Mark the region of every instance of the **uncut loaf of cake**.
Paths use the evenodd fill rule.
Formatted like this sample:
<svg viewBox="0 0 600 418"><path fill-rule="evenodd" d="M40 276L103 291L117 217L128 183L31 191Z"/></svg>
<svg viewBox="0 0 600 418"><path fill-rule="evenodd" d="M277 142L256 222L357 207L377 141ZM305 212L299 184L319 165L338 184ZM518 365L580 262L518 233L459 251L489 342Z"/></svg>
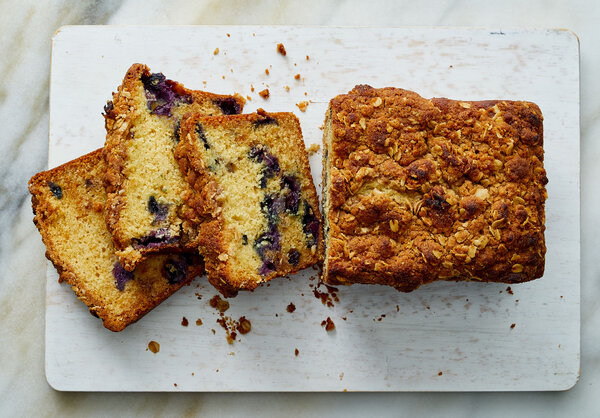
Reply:
<svg viewBox="0 0 600 418"><path fill-rule="evenodd" d="M274 278L290 274L319 262L322 258L323 242L319 204L298 119L291 113L266 113L260 109L256 114L214 117L191 115L183 120L176 154L181 170L192 189L185 200L191 209L186 220L196 228L196 241L204 258L209 281L226 296L234 296L238 290L253 290L260 284Z"/></svg>
<svg viewBox="0 0 600 418"><path fill-rule="evenodd" d="M147 66L135 63L127 72L122 84L105 108L106 141L104 154L107 164L105 183L107 191L107 225L116 248L116 253L125 270L131 270L150 253L172 249L185 248L189 241L183 232L180 214L185 208L181 197L186 187L173 155L175 145L179 141L178 132L181 118L185 113L194 112L208 115L237 114L242 111L244 99L237 96L227 96L185 89L182 84L166 79L162 73L151 73Z"/></svg>
<svg viewBox="0 0 600 418"><path fill-rule="evenodd" d="M199 255L173 254L151 255L132 272L124 270L117 259L111 238L106 228L104 210L106 199L102 178L106 168L100 149L51 170L36 174L29 182L35 223L47 248L46 256L53 263L59 274L59 281L66 281L94 315L102 319L104 327L113 331L120 331L140 318L181 287L203 272L203 263Z"/></svg>
<svg viewBox="0 0 600 418"><path fill-rule="evenodd" d="M394 88L375 89L361 84L347 94L338 96L331 101L326 115L324 134L324 164L323 185L326 251L324 265L324 281L333 284L368 283L390 285L402 291L411 291L423 284L437 280L475 280L487 282L520 283L543 276L546 247L544 238L545 224L546 174L543 164L543 119L539 107L531 102L498 100L478 102L455 101L441 98L428 100L413 92Z"/></svg>

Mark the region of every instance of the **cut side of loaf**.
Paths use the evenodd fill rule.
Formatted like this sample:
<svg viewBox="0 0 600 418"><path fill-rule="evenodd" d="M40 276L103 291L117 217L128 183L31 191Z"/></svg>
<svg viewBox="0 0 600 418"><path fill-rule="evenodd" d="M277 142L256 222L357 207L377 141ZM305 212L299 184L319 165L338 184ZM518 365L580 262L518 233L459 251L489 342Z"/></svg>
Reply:
<svg viewBox="0 0 600 418"><path fill-rule="evenodd" d="M234 296L238 290L252 290L268 280L297 272L322 260L323 241L321 228L322 218L298 119L291 113L266 113L261 110L256 114L214 117L192 115L182 120L181 139L175 154L181 170L192 189L186 199L190 209L186 221L195 226L200 253L205 257L209 281L226 296Z"/></svg>
<svg viewBox="0 0 600 418"><path fill-rule="evenodd" d="M520 283L541 277L544 271L545 251L545 204L547 179L543 164L543 116L538 106L531 102L498 100L478 102L458 101L441 98L428 100L411 91L393 88L376 89L363 85L331 100L326 116L324 132L323 189L326 246L323 278L329 284L365 283L390 285L402 291L411 291L423 284L438 280L472 280L488 282Z"/></svg>
<svg viewBox="0 0 600 418"><path fill-rule="evenodd" d="M134 272L128 272L119 264L110 235L106 227L104 210L106 197L102 179L106 168L100 149L51 170L36 174L29 182L35 223L47 248L46 256L53 263L59 274L59 281L68 283L94 316L101 318L105 327L112 331L120 331L140 318L196 276L203 273L203 263L199 255L171 254L153 255L139 265Z"/></svg>
<svg viewBox="0 0 600 418"><path fill-rule="evenodd" d="M135 63L127 72L122 84L105 108L106 141L104 155L107 165L105 180L107 194L107 225L116 248L116 253L125 270L131 270L150 253L185 248L189 241L183 232L184 226L180 215L185 209L182 196L187 185L182 178L173 155L174 149L179 140L178 133L181 117L189 111L209 115L236 114L242 111L244 99L237 96L227 96L185 89L182 84L166 79L162 73L151 73L147 66Z"/></svg>

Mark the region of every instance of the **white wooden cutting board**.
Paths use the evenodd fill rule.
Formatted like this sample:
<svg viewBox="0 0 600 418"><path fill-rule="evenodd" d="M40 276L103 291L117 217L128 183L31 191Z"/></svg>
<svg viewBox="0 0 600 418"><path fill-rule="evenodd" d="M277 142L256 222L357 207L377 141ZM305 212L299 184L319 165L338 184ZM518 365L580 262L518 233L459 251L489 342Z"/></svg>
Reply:
<svg viewBox="0 0 600 418"><path fill-rule="evenodd" d="M46 373L49 383L58 390L97 391L475 391L562 390L572 387L579 377L580 327L579 48L575 34L562 30L520 30L437 28L346 28L241 26L185 27L88 27L62 27L53 38L50 110L49 167L53 167L102 146L105 134L101 110L132 63L141 62L190 88L251 96L244 110L293 111L300 118L307 145L320 144L325 110L329 99L362 83L377 87L392 86L413 90L425 97L443 96L463 100L506 99L535 101L543 111L548 185L546 275L538 281L512 286L513 295L501 284L461 283L435 283L406 295L384 287L356 286L339 290L339 300L332 309L325 306L311 293L316 272L312 269L233 299L228 314L236 318L245 315L252 322L252 331L230 346L208 301L216 292L202 278L180 291L136 324L118 334L105 330L66 285L58 285L56 271L49 265L46 307ZM310 158L314 177L320 189L320 153ZM336 331L328 333L319 324L329 316L335 323ZM161 343L156 355L145 349L150 339ZM264 101L257 93L268 86L272 97ZM296 102L311 100L305 113L299 111ZM287 50L286 58L275 51L280 41ZM285 311L291 301L297 308L293 315ZM183 315L189 319L189 327L180 326ZM198 317L205 325L195 326Z"/></svg>

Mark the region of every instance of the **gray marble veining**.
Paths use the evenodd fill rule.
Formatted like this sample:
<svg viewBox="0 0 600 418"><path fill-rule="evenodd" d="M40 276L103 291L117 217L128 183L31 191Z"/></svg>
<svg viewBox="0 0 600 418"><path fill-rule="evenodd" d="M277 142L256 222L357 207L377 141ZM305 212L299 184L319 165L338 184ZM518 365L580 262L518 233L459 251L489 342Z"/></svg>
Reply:
<svg viewBox="0 0 600 418"><path fill-rule="evenodd" d="M293 415L384 416L412 415L435 416L598 416L600 405L597 394L600 381L600 266L596 261L600 240L600 223L595 219L600 197L596 190L596 180L600 175L600 141L600 84L595 70L600 67L600 30L596 21L600 13L600 3L593 0L568 2L535 0L473 3L465 0L424 2L386 0L378 2L345 1L325 2L314 1L292 2L259 1L246 5L240 2L214 1L174 1L170 3L126 0L122 2L33 2L0 2L0 52L0 126L4 127L0 146L0 302L1 389L0 416L60 415L66 416L87 414L97 416L127 413L131 415L217 415L233 416L289 414ZM579 35L581 42L581 90L582 266L582 370L580 382L570 391L561 393L453 394L143 394L60 393L52 390L44 379L44 295L45 267L44 248L33 224L26 183L31 175L45 168L47 155L50 39L57 28L69 24L286 24L391 26L424 25L559 27L571 29Z"/></svg>

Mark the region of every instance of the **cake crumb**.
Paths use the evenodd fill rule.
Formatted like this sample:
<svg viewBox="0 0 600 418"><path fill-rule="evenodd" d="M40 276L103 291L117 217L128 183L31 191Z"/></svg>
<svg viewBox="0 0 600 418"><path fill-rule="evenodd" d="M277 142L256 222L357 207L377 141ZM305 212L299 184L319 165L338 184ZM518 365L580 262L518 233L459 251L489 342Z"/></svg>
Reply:
<svg viewBox="0 0 600 418"><path fill-rule="evenodd" d="M296 310L295 304L291 303L287 306L287 309L286 307L287 312L292 313Z"/></svg>
<svg viewBox="0 0 600 418"><path fill-rule="evenodd" d="M311 156L317 153L320 149L320 145L318 144L311 144L309 148L307 150L308 155Z"/></svg>
<svg viewBox="0 0 600 418"><path fill-rule="evenodd" d="M215 55L219 54L219 49L218 47L213 51L213 55Z"/></svg>
<svg viewBox="0 0 600 418"><path fill-rule="evenodd" d="M511 324L510 328L513 329L515 328L516 324L514 323L512 324Z"/></svg>
<svg viewBox="0 0 600 418"><path fill-rule="evenodd" d="M309 55L306 55L306 59L308 62L309 58Z"/></svg>
<svg viewBox="0 0 600 418"><path fill-rule="evenodd" d="M269 69L265 69L265 73L266 75L270 75Z"/></svg>
<svg viewBox="0 0 600 418"><path fill-rule="evenodd" d="M322 304L326 305L328 307L333 307L335 302L339 302L339 298L337 296L338 289L332 286L325 285L323 282L319 281L318 285L313 289L313 293L316 298L321 300ZM325 286L327 292L323 292L319 291L321 285Z"/></svg>
<svg viewBox="0 0 600 418"><path fill-rule="evenodd" d="M443 374L443 373L441 370L438 374L438 376L442 376Z"/></svg>
<svg viewBox="0 0 600 418"><path fill-rule="evenodd" d="M339 378L340 382L341 380L342 382L344 375L343 371L342 373L340 373Z"/></svg>
<svg viewBox="0 0 600 418"><path fill-rule="evenodd" d="M294 353L296 357L299 355L299 351L296 347Z"/></svg>
<svg viewBox="0 0 600 418"><path fill-rule="evenodd" d="M211 329L211 331L213 334L213 336L216 332L215 329Z"/></svg>
<svg viewBox="0 0 600 418"><path fill-rule="evenodd" d="M225 76L223 74L222 79L225 79Z"/></svg>
<svg viewBox="0 0 600 418"><path fill-rule="evenodd" d="M227 37L228 37L232 36L228 33L226 33Z"/></svg>
<svg viewBox="0 0 600 418"><path fill-rule="evenodd" d="M174 386L177 387L177 383L174 383Z"/></svg>
<svg viewBox="0 0 600 418"><path fill-rule="evenodd" d="M202 299L202 295L196 292L195 295L199 301L200 300Z"/></svg>
<svg viewBox="0 0 600 418"><path fill-rule="evenodd" d="M254 92L255 90L254 86L251 84L251 92Z"/></svg>
<svg viewBox="0 0 600 418"><path fill-rule="evenodd" d="M322 321L321 326L324 326L326 331L328 332L333 330L335 329L335 325L333 321L332 321L330 317L326 317L328 318L326 320Z"/></svg>
<svg viewBox="0 0 600 418"><path fill-rule="evenodd" d="M243 316L239 318L237 326L237 330L243 335L246 334L251 331L251 322Z"/></svg>
<svg viewBox="0 0 600 418"><path fill-rule="evenodd" d="M189 324L188 319L185 317L183 317L181 323L182 326L187 327Z"/></svg>
<svg viewBox="0 0 600 418"><path fill-rule="evenodd" d="M282 43L278 43L277 46L277 52L284 56L286 56L286 51L284 45Z"/></svg>
<svg viewBox="0 0 600 418"><path fill-rule="evenodd" d="M506 290L509 294L513 295L514 293L509 285L506 289Z"/></svg>
<svg viewBox="0 0 600 418"><path fill-rule="evenodd" d="M151 340L148 344L148 350L155 354L159 352L160 348L160 344L158 342Z"/></svg>
<svg viewBox="0 0 600 418"><path fill-rule="evenodd" d="M290 87L286 85L285 88L285 89L288 93L290 91Z"/></svg>
<svg viewBox="0 0 600 418"><path fill-rule="evenodd" d="M203 323L201 319L199 317L196 321L196 325L199 326L203 325Z"/></svg>
<svg viewBox="0 0 600 418"><path fill-rule="evenodd" d="M300 74L296 74L294 77L296 80L300 80L301 76Z"/></svg>
<svg viewBox="0 0 600 418"><path fill-rule="evenodd" d="M253 99L249 96L246 96L246 98L249 102L250 101Z"/></svg>
<svg viewBox="0 0 600 418"><path fill-rule="evenodd" d="M301 110L299 111L305 112L307 107L310 104L306 101L302 101L296 104L296 106Z"/></svg>
<svg viewBox="0 0 600 418"><path fill-rule="evenodd" d="M230 306L229 302L225 300L221 299L221 298L218 294L211 298L208 304L212 307L218 310L222 313L228 310Z"/></svg>
<svg viewBox="0 0 600 418"><path fill-rule="evenodd" d="M264 99L268 99L270 95L269 89L265 89L261 91L260 90L259 95Z"/></svg>

